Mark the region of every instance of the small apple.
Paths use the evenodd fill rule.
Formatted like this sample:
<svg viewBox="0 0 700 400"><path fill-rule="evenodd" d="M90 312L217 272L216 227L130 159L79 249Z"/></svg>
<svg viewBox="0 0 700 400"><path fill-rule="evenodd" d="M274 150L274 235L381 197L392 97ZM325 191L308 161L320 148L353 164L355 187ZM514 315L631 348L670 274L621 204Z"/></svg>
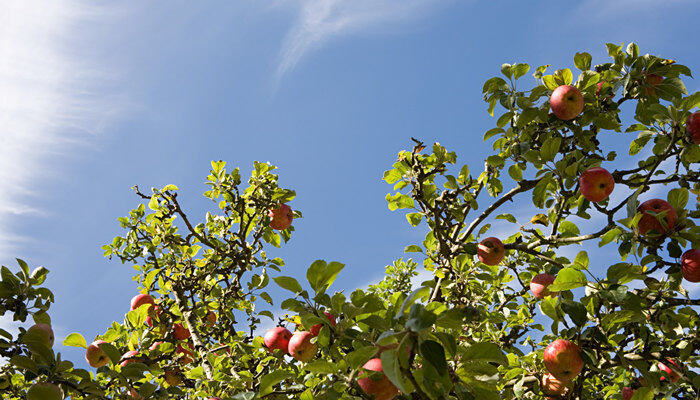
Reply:
<svg viewBox="0 0 700 400"><path fill-rule="evenodd" d="M178 340L184 340L188 339L191 335L190 331L181 324L177 323L173 325L173 331L174 337Z"/></svg>
<svg viewBox="0 0 700 400"><path fill-rule="evenodd" d="M311 327L309 331L314 337L318 335L323 325L323 324L319 323L321 324L316 324ZM325 316L327 317L329 321L332 326L336 326L336 322L335 318L332 314L328 312L324 312Z"/></svg>
<svg viewBox="0 0 700 400"><path fill-rule="evenodd" d="M557 339L548 345L543 354L543 361L548 372L561 381L570 381L580 373L583 367L584 363L581 357L578 346L573 342L563 339Z"/></svg>
<svg viewBox="0 0 700 400"><path fill-rule="evenodd" d="M541 273L532 278L530 284L530 288L533 295L538 299L542 299L548 296L557 296L559 292L552 292L548 290L548 286L552 284L555 280L555 277L549 274L545 273Z"/></svg>
<svg viewBox="0 0 700 400"><path fill-rule="evenodd" d="M193 362L194 360L194 356L192 351L188 347L184 347L180 344L179 343L176 347L176 352L180 357L179 362L182 364L189 364Z"/></svg>
<svg viewBox="0 0 700 400"><path fill-rule="evenodd" d="M150 295L146 294L140 294L135 296L134 296L131 301L131 310L134 310L146 304L150 304L155 307L155 302L154 300Z"/></svg>
<svg viewBox="0 0 700 400"><path fill-rule="evenodd" d="M59 388L61 387L51 383L46 382L42 383L37 383L32 385L29 389L26 394L26 398L30 400L62 400L64 397L63 391Z"/></svg>
<svg viewBox="0 0 700 400"><path fill-rule="evenodd" d="M95 368L98 368L105 365L109 364L109 358L99 346L101 344L108 343L103 340L96 340L87 347L86 352L85 358L89 365Z"/></svg>
<svg viewBox="0 0 700 400"><path fill-rule="evenodd" d="M639 206L637 211L643 214L637 225L637 229L640 235L645 235L651 231L653 231L658 234L666 234L670 232L674 226L677 219L677 215L676 211L671 205L671 204L661 199L652 199L646 201ZM663 226L656 217L648 212L660 213L666 211L665 215L662 219L666 222Z"/></svg>
<svg viewBox="0 0 700 400"><path fill-rule="evenodd" d="M274 208L269 211L268 215L271 219L270 223L270 227L276 230L282 230L286 229L291 225L293 218L293 213L291 207L285 204L280 204L278 208Z"/></svg>
<svg viewBox="0 0 700 400"><path fill-rule="evenodd" d="M644 79L646 84L644 89L646 94L651 96L656 95L655 88L663 82L664 78L661 76L656 74L652 74L644 72Z"/></svg>
<svg viewBox="0 0 700 400"><path fill-rule="evenodd" d="M172 386L176 386L182 383L182 377L181 370L178 368L168 368L170 369L166 369L164 375L164 379L168 385Z"/></svg>
<svg viewBox="0 0 700 400"><path fill-rule="evenodd" d="M613 176L605 169L601 167L594 167L585 171L580 175L579 180L580 191L583 196L590 201L597 203L607 199L612 192L615 184Z"/></svg>
<svg viewBox="0 0 700 400"><path fill-rule="evenodd" d="M681 259L682 276L690 282L700 282L700 249L690 249L682 254Z"/></svg>
<svg viewBox="0 0 700 400"><path fill-rule="evenodd" d="M657 366L659 370L665 372L668 376L671 382L674 383L680 379L679 374L673 370L663 362L658 362ZM680 368L676 362L670 359L667 359L667 362L674 365L678 369ZM663 381L667 379L666 376L662 376L659 380Z"/></svg>
<svg viewBox="0 0 700 400"><path fill-rule="evenodd" d="M288 347L292 334L289 330L283 327L276 327L267 331L263 339L265 345L271 353L276 349L282 350L284 353L288 353Z"/></svg>
<svg viewBox="0 0 700 400"><path fill-rule="evenodd" d="M633 389L629 387L623 387L622 392L622 396L623 400L630 400L636 391L636 390Z"/></svg>
<svg viewBox="0 0 700 400"><path fill-rule="evenodd" d="M686 122L686 131L692 141L696 144L700 144L700 111L697 111L687 117Z"/></svg>
<svg viewBox="0 0 700 400"><path fill-rule="evenodd" d="M580 91L577 87L570 85L563 85L556 88L550 97L550 103L552 111L557 118L564 120L570 120L576 118L583 111L584 105L584 100Z"/></svg>
<svg viewBox="0 0 700 400"><path fill-rule="evenodd" d="M504 245L498 238L494 237L487 237L480 242L477 247L477 254L480 261L485 264L490 265L496 265L501 262L504 257L505 253Z"/></svg>
<svg viewBox="0 0 700 400"><path fill-rule="evenodd" d="M213 311L209 310L206 315L205 318L205 325L209 327L213 327L215 324L217 320L217 315Z"/></svg>
<svg viewBox="0 0 700 400"><path fill-rule="evenodd" d="M551 395L562 395L567 389L569 382L560 380L553 376L552 374L548 373L543 376L542 381L542 390L544 394Z"/></svg>
<svg viewBox="0 0 700 400"><path fill-rule="evenodd" d="M120 366L123 367L131 363L135 363L140 362L140 359L136 357L139 353L139 352L135 350L132 350L127 352L120 358L124 361L121 361Z"/></svg>
<svg viewBox="0 0 700 400"><path fill-rule="evenodd" d="M398 390L384 374L380 358L372 358L363 365L363 371L358 376L357 383L368 396L372 396L376 400L391 400L398 394ZM367 373L364 370L381 373L381 376L367 377L363 378L361 377Z"/></svg>
<svg viewBox="0 0 700 400"><path fill-rule="evenodd" d="M42 323L38 323L28 328L27 333L29 335L40 340L45 345L50 348L54 345L54 334L50 325Z"/></svg>
<svg viewBox="0 0 700 400"><path fill-rule="evenodd" d="M289 340L288 349L288 353L294 358L303 362L307 362L315 356L317 352L317 344L310 341L315 337L310 332L304 331L296 331Z"/></svg>

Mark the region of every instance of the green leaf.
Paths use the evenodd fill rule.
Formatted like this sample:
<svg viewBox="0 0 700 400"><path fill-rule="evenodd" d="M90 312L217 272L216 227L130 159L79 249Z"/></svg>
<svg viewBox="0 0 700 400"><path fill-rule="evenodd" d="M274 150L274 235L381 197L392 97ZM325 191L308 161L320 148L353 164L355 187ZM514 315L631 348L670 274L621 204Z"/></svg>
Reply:
<svg viewBox="0 0 700 400"><path fill-rule="evenodd" d="M400 309L396 314L395 319L401 318L404 314L406 309L414 303L418 299L425 296L429 295L431 292L431 288L424 286L414 290L407 296L402 305Z"/></svg>
<svg viewBox="0 0 700 400"><path fill-rule="evenodd" d="M447 364L445 356L445 351L441 344L435 341L431 340L426 340L421 343L419 347L419 351L422 358L427 361L436 369L439 374L447 374Z"/></svg>
<svg viewBox="0 0 700 400"><path fill-rule="evenodd" d="M584 273L574 268L568 267L559 271L555 280L553 284L549 286L549 291L562 291L569 290L585 286L588 282L586 278Z"/></svg>
<svg viewBox="0 0 700 400"><path fill-rule="evenodd" d="M573 80L573 75L570 69L566 68L558 70L554 73L554 77L555 81L558 85L558 86L571 84Z"/></svg>
<svg viewBox="0 0 700 400"><path fill-rule="evenodd" d="M585 309L584 305L578 302L567 301L563 301L561 305L562 310L566 313L577 326L581 327L585 325L588 320L586 308Z"/></svg>
<svg viewBox="0 0 700 400"><path fill-rule="evenodd" d="M400 363L397 356L397 349L392 349L383 352L380 356L382 365L383 372L390 381L400 390L405 393L409 392L407 389L403 380L403 375L400 369Z"/></svg>
<svg viewBox="0 0 700 400"><path fill-rule="evenodd" d="M352 369L356 369L363 365L377 353L377 347L373 346L366 346L355 350L347 354L345 358Z"/></svg>
<svg viewBox="0 0 700 400"><path fill-rule="evenodd" d="M420 213L410 213L406 215L406 217L409 223L413 226L417 226L421 222L423 215Z"/></svg>
<svg viewBox="0 0 700 400"><path fill-rule="evenodd" d="M513 75L516 80L524 75L529 71L530 67L528 64L526 64L519 63L514 66L513 71Z"/></svg>
<svg viewBox="0 0 700 400"><path fill-rule="evenodd" d="M589 53L585 52L581 52L583 53L576 53L574 57L574 63L577 68L582 71L589 70L591 65L592 57Z"/></svg>
<svg viewBox="0 0 700 400"><path fill-rule="evenodd" d="M464 359L470 361L480 361L493 362L504 365L507 365L507 359L500 347L493 343L485 342L479 342L481 343L476 343L468 347L465 352Z"/></svg>
<svg viewBox="0 0 700 400"><path fill-rule="evenodd" d="M102 343L98 344L98 346L108 357L113 364L118 364L121 358L121 352L113 345L109 343Z"/></svg>
<svg viewBox="0 0 700 400"><path fill-rule="evenodd" d="M278 369L264 375L263 376L260 381L259 394L261 396L267 395L273 391L273 386L282 381L293 376L293 374L285 370Z"/></svg>
<svg viewBox="0 0 700 400"><path fill-rule="evenodd" d="M543 313L549 317L555 322L559 320L558 313L557 315L556 307L558 300L556 297L550 297L552 296L543 298L540 303L540 308Z"/></svg>
<svg viewBox="0 0 700 400"><path fill-rule="evenodd" d="M62 342L64 346L87 348L86 340L85 339L81 334L77 333L71 333L65 338L63 342Z"/></svg>
<svg viewBox="0 0 700 400"><path fill-rule="evenodd" d="M555 137L543 143L542 148L540 152L540 156L543 161L553 161L555 157L559 151L561 144L561 137Z"/></svg>
<svg viewBox="0 0 700 400"><path fill-rule="evenodd" d="M298 281L295 278L286 276L281 276L273 278L273 279L278 285L284 289L291 291L296 294L301 292L302 288Z"/></svg>
<svg viewBox="0 0 700 400"><path fill-rule="evenodd" d="M416 245L410 245L406 247L405 247L404 251L405 253L414 252L422 253L422 249L420 246Z"/></svg>
<svg viewBox="0 0 700 400"><path fill-rule="evenodd" d="M636 139L635 139L630 143L629 154L634 155L638 154L646 145L656 132L648 131L641 131Z"/></svg>
<svg viewBox="0 0 700 400"><path fill-rule="evenodd" d="M521 168L520 168L518 164L514 164L509 167L508 172L510 177L515 181L521 181L523 177L523 173Z"/></svg>
<svg viewBox="0 0 700 400"><path fill-rule="evenodd" d="M304 369L310 372L315 373L327 374L331 374L339 372L339 368L338 364L323 360L316 360L305 365Z"/></svg>
<svg viewBox="0 0 700 400"><path fill-rule="evenodd" d="M503 219L509 221L507 222L515 223L517 222L516 218L512 215L507 213L505 213L497 216L495 219Z"/></svg>
<svg viewBox="0 0 700 400"><path fill-rule="evenodd" d="M426 309L423 305L419 304L413 304L410 310L408 319L405 325L406 329L415 332L420 332L431 327L435 323L437 316L432 312Z"/></svg>
<svg viewBox="0 0 700 400"><path fill-rule="evenodd" d="M556 81L554 76L552 75L546 75L542 77L542 79L544 84L548 89L552 90L556 89L559 85Z"/></svg>
<svg viewBox="0 0 700 400"><path fill-rule="evenodd" d="M38 373L38 367L36 363L30 358L23 355L16 355L10 358L10 364L14 365L22 369L30 371L36 374Z"/></svg>
<svg viewBox="0 0 700 400"><path fill-rule="evenodd" d="M681 210L685 208L688 202L689 198L689 193L688 189L684 188L676 188L671 190L670 190L667 196L668 202L673 206L675 210Z"/></svg>
<svg viewBox="0 0 700 400"><path fill-rule="evenodd" d="M577 255L574 261L574 267L577 269L587 269L589 265L589 259L588 255L586 251L582 251L577 254Z"/></svg>
<svg viewBox="0 0 700 400"><path fill-rule="evenodd" d="M653 400L654 398L654 389L650 387L643 386L638 388L637 388L634 394L630 400Z"/></svg>

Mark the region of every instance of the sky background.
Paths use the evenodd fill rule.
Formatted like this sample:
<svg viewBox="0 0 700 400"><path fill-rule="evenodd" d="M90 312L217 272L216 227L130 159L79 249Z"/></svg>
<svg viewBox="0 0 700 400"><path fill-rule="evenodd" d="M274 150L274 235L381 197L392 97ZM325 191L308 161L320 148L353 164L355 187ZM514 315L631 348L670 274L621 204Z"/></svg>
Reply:
<svg viewBox="0 0 700 400"><path fill-rule="evenodd" d="M385 266L403 255L404 246L421 242L424 231L409 228L402 213L389 211L384 197L392 188L380 179L402 149L411 147L410 137L443 144L477 172L492 143L482 141L483 133L495 125L480 94L484 80L500 74L501 63L525 62L531 65L552 64L552 69L572 67L574 52L589 51L595 64L608 61L605 43L637 42L643 52L672 58L696 71L700 68L696 37L700 4L694 1L596 0L581 2L542 1L334 0L244 1L195 3L183 1L149 2L126 1L104 6L73 0L42 2L11 0L0 2L0 263L17 271L15 256L51 270L47 283L57 297L50 311L58 341L71 332L80 332L90 341L113 321L122 319L136 290L130 266L103 259L100 247L122 232L116 220L139 203L130 186L157 187L172 183L181 187L180 199L192 218L201 218L209 205L201 195L210 160L222 159L248 174L255 159L278 165L281 185L297 191L292 207L303 211L304 219L294 221L296 231L291 244L269 252L287 260L286 274L302 278L309 264L318 258L347 264L334 287L348 290L381 280ZM59 343L54 347L81 365L83 350L64 348ZM685 80L690 93L699 90L698 80ZM532 215L532 209L515 207L513 214ZM0 326L6 329L17 327L3 317ZM609 263L599 251L590 259Z"/></svg>

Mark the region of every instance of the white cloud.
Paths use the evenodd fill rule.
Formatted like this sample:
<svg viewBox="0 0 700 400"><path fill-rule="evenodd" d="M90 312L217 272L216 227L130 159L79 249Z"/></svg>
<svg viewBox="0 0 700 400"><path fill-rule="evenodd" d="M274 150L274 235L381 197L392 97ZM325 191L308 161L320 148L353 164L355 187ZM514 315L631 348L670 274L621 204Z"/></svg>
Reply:
<svg viewBox="0 0 700 400"><path fill-rule="evenodd" d="M331 39L339 36L356 33L379 27L385 27L385 24L409 21L425 15L427 11L434 8L440 3L445 4L447 0L298 0L294 3L299 6L299 14L284 42L280 55L280 61L275 76L276 85L286 72L290 72L307 53L320 48Z"/></svg>
<svg viewBox="0 0 700 400"><path fill-rule="evenodd" d="M97 81L97 76L83 63L79 63L81 39L86 37L85 26L76 25L96 15L93 10L87 8L76 0L60 0L38 3L21 0L8 0L0 2L0 104L0 232L0 260L7 260L19 242L27 240L18 236L12 224L20 217L43 214L42 210L33 205L41 194L39 185L45 178L61 176L56 161L63 161L67 150L88 142L86 138L93 132L97 121L98 107L90 97L90 84Z"/></svg>

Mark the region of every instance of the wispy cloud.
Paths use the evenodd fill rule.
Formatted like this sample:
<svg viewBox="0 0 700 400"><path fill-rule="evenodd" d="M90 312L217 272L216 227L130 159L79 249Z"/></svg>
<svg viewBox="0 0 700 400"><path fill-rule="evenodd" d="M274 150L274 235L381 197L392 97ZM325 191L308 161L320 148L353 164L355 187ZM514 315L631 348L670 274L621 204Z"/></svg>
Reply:
<svg viewBox="0 0 700 400"><path fill-rule="evenodd" d="M276 86L283 76L294 68L304 56L311 51L319 49L330 40L343 35L360 33L390 23L399 23L413 20L426 15L426 11L433 9L439 4L445 4L449 0L297 0L299 14L285 40L281 51L279 64L274 77L274 82Z"/></svg>
<svg viewBox="0 0 700 400"><path fill-rule="evenodd" d="M60 175L60 168L56 168L66 151L81 143L93 132L97 121L98 107L90 97L90 83L97 80L94 70L81 63L76 38L85 37L84 28L75 25L95 15L94 10L75 0L58 0L39 4L22 0L7 0L0 3L0 107L0 260L7 260L17 244L28 239L18 236L13 226L19 217L44 213L35 206L42 180Z"/></svg>

